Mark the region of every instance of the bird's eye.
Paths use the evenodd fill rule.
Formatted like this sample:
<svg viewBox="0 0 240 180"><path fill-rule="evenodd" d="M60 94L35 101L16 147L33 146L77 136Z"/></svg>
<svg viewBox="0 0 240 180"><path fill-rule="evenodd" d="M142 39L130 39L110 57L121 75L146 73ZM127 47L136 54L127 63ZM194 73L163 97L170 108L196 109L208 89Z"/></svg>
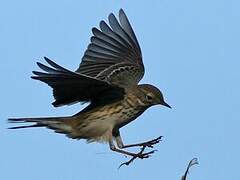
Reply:
<svg viewBox="0 0 240 180"><path fill-rule="evenodd" d="M146 99L149 101L152 101L153 97L150 95L146 95Z"/></svg>

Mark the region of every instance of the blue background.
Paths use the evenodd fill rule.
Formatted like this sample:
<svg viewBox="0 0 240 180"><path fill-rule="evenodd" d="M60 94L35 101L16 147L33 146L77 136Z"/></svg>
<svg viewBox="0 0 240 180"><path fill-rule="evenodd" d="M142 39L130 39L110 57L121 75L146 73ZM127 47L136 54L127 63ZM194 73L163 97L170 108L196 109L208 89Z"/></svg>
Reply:
<svg viewBox="0 0 240 180"><path fill-rule="evenodd" d="M239 58L240 38L239 33L240 1L234 0L180 0L142 1L76 1L72 0L50 1L45 0L37 1L9 1L0 1L0 74L1 89L0 98L0 138L0 178L6 180L20 179L29 180L69 180L92 179L100 180L115 179L174 179L179 180L184 171L189 160L195 157L199 158L200 165L193 167L190 171L189 179L196 180L216 179L221 180L240 180L239 172L240 150L239 141L240 93L240 63ZM106 144L87 144L83 141L67 139L63 135L55 134L50 130L42 129L6 130L9 125L5 120L9 117L27 117L73 115L83 107L79 104L70 107L54 108L50 105L53 100L51 89L42 83L30 79L31 71L37 69L35 61L43 61L42 57L46 56L54 60L61 65L73 70L77 68L81 58L89 42L92 26L98 26L99 20L106 19L110 12L118 13L119 8L124 9L135 31L142 49L146 71L145 77L141 82L154 84L162 90L168 103L174 108L170 110L164 107L156 106L151 108L135 121L121 130L124 142L128 143L151 139L160 135L164 136L163 141L155 147L159 150L152 157L146 160L138 160L128 167L117 168L120 163L127 160L124 156L111 152Z"/></svg>

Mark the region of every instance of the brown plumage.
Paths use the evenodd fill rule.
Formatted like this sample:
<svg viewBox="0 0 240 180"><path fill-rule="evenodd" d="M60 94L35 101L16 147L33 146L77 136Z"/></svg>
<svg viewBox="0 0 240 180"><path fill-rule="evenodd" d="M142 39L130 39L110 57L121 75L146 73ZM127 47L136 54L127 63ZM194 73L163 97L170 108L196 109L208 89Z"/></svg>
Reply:
<svg viewBox="0 0 240 180"><path fill-rule="evenodd" d="M124 145L120 135L119 129L135 119L151 106L159 104L170 107L164 100L163 96L160 90L152 85L146 84L137 85L144 74L144 69L140 47L130 24L122 8L119 12L119 22L113 14L109 14L109 21L110 27L103 21L100 22L100 31L96 28L92 29L93 35L79 67L75 72L65 69L46 57L45 59L49 66L43 64L38 62L38 66L45 72L34 71L32 78L44 82L53 88L53 95L55 99L53 106L58 107L64 105L69 105L78 102L90 102L90 105L75 115L68 117L34 118L12 118L8 120L11 122L28 122L34 124L10 128L14 129L32 127L46 127L55 130L55 132L66 134L68 137L76 139L85 139L90 142L94 141L103 142L108 142L112 150L132 156L141 158L149 157L152 152L148 153L141 152L137 154L122 150L115 147L114 140L119 148L125 148L134 146L151 147L155 143L159 142L160 138L144 143L129 145Z"/></svg>

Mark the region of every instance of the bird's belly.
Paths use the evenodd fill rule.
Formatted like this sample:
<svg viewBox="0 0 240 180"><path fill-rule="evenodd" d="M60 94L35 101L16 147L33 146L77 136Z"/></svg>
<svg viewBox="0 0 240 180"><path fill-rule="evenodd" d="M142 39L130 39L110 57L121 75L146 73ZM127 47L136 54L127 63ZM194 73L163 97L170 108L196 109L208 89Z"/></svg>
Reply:
<svg viewBox="0 0 240 180"><path fill-rule="evenodd" d="M119 128L127 124L138 117L143 111L140 110L136 108L122 108L121 106L117 106L117 108L113 106L109 107L110 106L106 106L99 109L97 110L99 111L92 112L90 116L82 121L79 127L79 131L81 132L81 136L85 138L90 142L95 141L108 142L111 138L112 140L112 130L115 128Z"/></svg>

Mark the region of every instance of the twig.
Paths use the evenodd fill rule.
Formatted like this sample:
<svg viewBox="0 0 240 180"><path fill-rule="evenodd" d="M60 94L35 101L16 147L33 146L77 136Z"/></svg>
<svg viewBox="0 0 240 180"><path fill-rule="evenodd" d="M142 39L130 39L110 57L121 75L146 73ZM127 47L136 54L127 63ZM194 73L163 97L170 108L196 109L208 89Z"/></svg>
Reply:
<svg viewBox="0 0 240 180"><path fill-rule="evenodd" d="M181 179L182 180L186 180L187 176L187 175L189 172L190 167L196 164L200 164L198 163L198 159L197 158L193 158L189 163L185 172Z"/></svg>

